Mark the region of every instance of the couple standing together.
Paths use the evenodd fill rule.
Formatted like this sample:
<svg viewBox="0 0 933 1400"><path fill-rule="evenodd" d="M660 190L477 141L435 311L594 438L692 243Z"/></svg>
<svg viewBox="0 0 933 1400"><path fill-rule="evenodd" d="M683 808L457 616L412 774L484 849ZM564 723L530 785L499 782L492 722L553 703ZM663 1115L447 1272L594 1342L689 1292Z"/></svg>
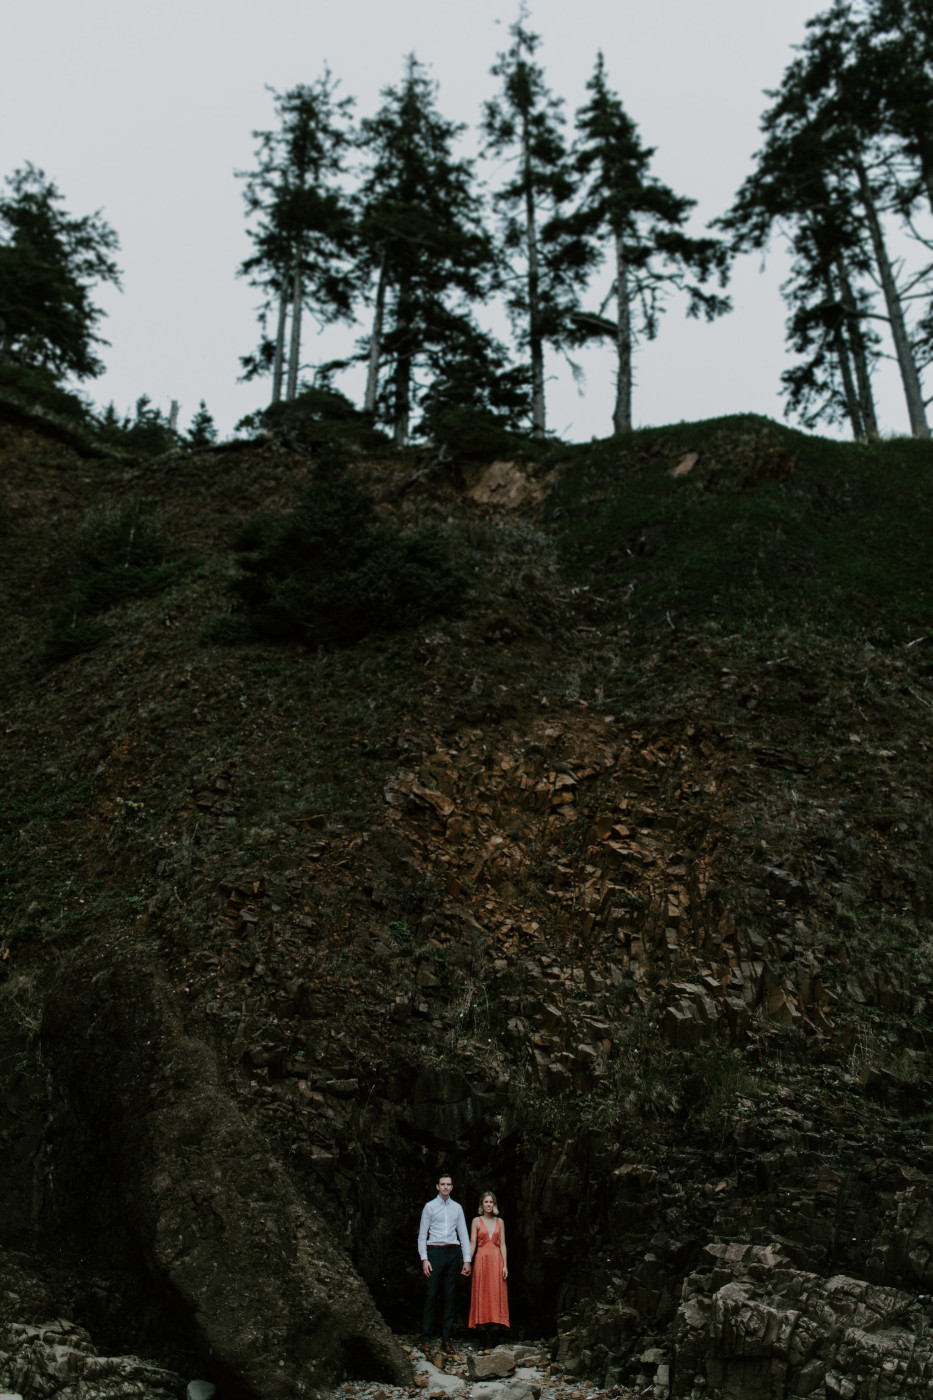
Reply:
<svg viewBox="0 0 933 1400"><path fill-rule="evenodd" d="M438 1303L442 1310L442 1351L452 1354L451 1333L455 1315L456 1283L458 1275L473 1276L469 1325L471 1329L491 1323L509 1327L506 1281L508 1276L504 1222L499 1217L495 1195L490 1191L483 1192L469 1236L462 1208L451 1197L453 1185L450 1174L442 1174L437 1183L437 1196L426 1204L422 1212L418 1240L418 1248L427 1285L422 1332L422 1346L428 1352Z"/></svg>

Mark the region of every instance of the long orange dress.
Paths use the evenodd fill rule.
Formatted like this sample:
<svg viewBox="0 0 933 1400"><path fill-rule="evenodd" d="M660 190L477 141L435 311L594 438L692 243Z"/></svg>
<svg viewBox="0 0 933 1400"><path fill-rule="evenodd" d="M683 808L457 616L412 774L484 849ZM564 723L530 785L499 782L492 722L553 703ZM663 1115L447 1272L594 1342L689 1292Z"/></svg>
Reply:
<svg viewBox="0 0 933 1400"><path fill-rule="evenodd" d="M497 1219L495 1228L491 1235L481 1219L477 1231L477 1247L472 1263L472 1282L471 1305L468 1326L472 1329L481 1324L495 1323L505 1327L510 1327L506 1281L502 1277L503 1261L499 1246L500 1240L500 1223Z"/></svg>

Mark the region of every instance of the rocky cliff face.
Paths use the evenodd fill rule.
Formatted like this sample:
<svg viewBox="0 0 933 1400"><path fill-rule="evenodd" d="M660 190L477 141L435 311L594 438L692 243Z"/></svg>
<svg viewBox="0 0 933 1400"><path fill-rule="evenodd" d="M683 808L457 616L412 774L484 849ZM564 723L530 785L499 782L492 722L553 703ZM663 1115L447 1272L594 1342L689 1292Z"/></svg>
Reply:
<svg viewBox="0 0 933 1400"><path fill-rule="evenodd" d="M387 515L454 519L474 562L474 598L463 617L341 651L201 643L205 622L223 610L232 534L257 508L285 511L309 469L304 455L269 443L133 468L86 461L20 425L4 430L5 739L10 777L2 821L5 891L0 1142L11 1172L0 1205L0 1241L29 1258L62 1312L114 1354L135 1349L249 1395L317 1393L347 1373L404 1383L410 1371L389 1330L415 1330L422 1300L414 1230L439 1169L452 1170L463 1206L492 1185L510 1226L512 1317L527 1335L552 1337L561 1365L610 1385L655 1383L660 1367L676 1394L862 1394L875 1362L912 1392L928 1362L908 1347L932 1289L930 1085L929 679L920 653L820 635L725 634L712 622L640 637L621 605L564 582L545 519L554 464L463 464L458 477L414 476L409 460L360 462ZM181 555L199 562L171 595L124 603L107 646L54 668L41 667L42 632L60 584L60 539L121 493L157 501Z"/></svg>
<svg viewBox="0 0 933 1400"><path fill-rule="evenodd" d="M793 1267L779 1249L734 1245L708 1245L699 1270L685 1281L683 1301L677 1317L673 1395L769 1396L802 1397L821 1393L835 1398L868 1395L900 1397L924 1394L933 1375L933 1347L928 1300L899 1289L880 1287L841 1274L823 1278Z"/></svg>

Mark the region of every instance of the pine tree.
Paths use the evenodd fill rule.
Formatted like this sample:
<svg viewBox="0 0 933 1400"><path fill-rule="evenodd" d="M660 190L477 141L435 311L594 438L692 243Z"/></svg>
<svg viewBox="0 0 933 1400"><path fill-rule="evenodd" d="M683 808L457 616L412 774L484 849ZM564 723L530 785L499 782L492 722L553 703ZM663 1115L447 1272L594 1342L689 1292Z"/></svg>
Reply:
<svg viewBox="0 0 933 1400"><path fill-rule="evenodd" d="M467 323L456 336L436 348L428 357L430 375L428 387L420 401L423 414L417 430L448 446L468 442L474 450L484 445L494 450L506 447L506 434L525 433L530 413L530 385L527 368L512 364L507 349L487 332Z"/></svg>
<svg viewBox="0 0 933 1400"><path fill-rule="evenodd" d="M244 181L244 197L248 213L257 220L249 232L255 250L238 271L267 294L260 310L261 339L257 352L241 358L245 379L272 372L272 403L297 395L301 362L302 313L306 309L324 325L351 318L356 287L350 257L355 246L352 213L341 183L344 157L350 140L348 125L353 99L336 100L336 83L327 69L313 85L300 85L283 94L273 93L279 124L276 130L253 133L259 141L256 170L237 173ZM277 318L274 340L266 331L271 314ZM287 336L289 311L292 328Z"/></svg>
<svg viewBox="0 0 933 1400"><path fill-rule="evenodd" d="M848 410L856 435L873 430L870 394L865 392L870 360L864 322L867 315L888 323L905 394L911 430L916 437L929 437L917 352L918 334L908 324L906 296L888 247L887 215L904 212L905 186L898 179L890 130L885 125L879 86L896 80L876 64L862 19L847 0L835 0L832 9L808 22L808 35L798 57L790 64L762 122L765 139L755 174L746 181L722 225L733 230L735 247L764 247L774 226L790 227L796 251L818 248L821 265L812 270L827 288L832 284L846 333L835 338L840 351L845 347L861 382L857 410ZM884 310L878 311L866 291L853 291L853 281L864 271L879 289ZM845 363L839 360L839 373L845 379ZM800 237L801 230L809 230L809 239Z"/></svg>
<svg viewBox="0 0 933 1400"><path fill-rule="evenodd" d="M94 287L105 282L119 286L119 272L113 257L118 247L117 235L98 213L80 217L69 216L62 207L62 195L42 171L29 163L6 180L9 193L0 197L0 363L39 371L57 382L68 376L81 380L96 377L104 370L95 348L107 344L95 330L104 313L90 298Z"/></svg>
<svg viewBox="0 0 933 1400"><path fill-rule="evenodd" d="M408 442L413 405L420 391L419 372L431 368L446 348L476 333L468 304L486 296L494 263L491 243L481 223L481 202L474 189L472 164L454 156L454 145L464 128L445 119L436 108L436 87L412 54L400 85L383 89L381 110L361 123L361 145L369 161L359 193L359 232L364 251L360 266L375 283L372 329L365 350L369 365L365 409L391 422L397 446Z"/></svg>
<svg viewBox="0 0 933 1400"><path fill-rule="evenodd" d="M872 266L860 210L850 185L834 176L821 133L808 123L772 109L762 121L767 137L755 171L743 184L729 213L718 223L731 235L734 252L765 249L776 227L784 231L794 255L791 274L781 290L792 312L787 324L787 341L795 352L806 357L781 375L789 411L799 415L806 427L847 416L856 440L874 436L878 432L870 380L877 338L868 328L873 295L867 282Z"/></svg>
<svg viewBox="0 0 933 1400"><path fill-rule="evenodd" d="M855 291L846 262L840 257L837 242L821 222L801 223L791 236L795 257L791 273L781 290L792 312L787 324L787 341L802 360L783 372L781 378L789 410L808 428L815 428L820 421L838 422L848 417L856 441L876 438L878 430L870 373L879 356L877 334L868 328L869 302L866 294Z"/></svg>
<svg viewBox="0 0 933 1400"><path fill-rule="evenodd" d="M868 0L868 13L858 33L855 66L858 84L866 89L862 97L889 149L888 168L897 172L897 182L893 190L892 205L905 222L910 234L924 249L924 257L933 251L933 239L917 225L915 215L918 210L928 218L933 206L933 14L929 0ZM928 364L933 357L933 296L927 299L927 310L914 331L915 352ZM912 277L914 288L929 287L933 267L929 263Z"/></svg>
<svg viewBox="0 0 933 1400"><path fill-rule="evenodd" d="M933 12L928 0L869 0L868 12L857 35L856 69L865 107L873 112L877 125L897 142L901 152L915 168L915 180L906 184L907 208L921 191L933 211L933 44Z"/></svg>
<svg viewBox="0 0 933 1400"><path fill-rule="evenodd" d="M884 228L884 213L901 205L903 194L888 158L890 154L875 98L877 74L867 62L862 27L849 0L836 0L831 10L808 21L808 37L802 49L801 67L795 77L826 148L833 152L837 171L851 182L867 233L904 390L912 434L924 438L930 437L918 365L902 296Z"/></svg>
<svg viewBox="0 0 933 1400"><path fill-rule="evenodd" d="M671 290L686 293L688 316L703 314L709 320L731 309L727 298L705 290L702 284L715 275L723 287L728 276L728 252L719 239L690 237L683 230L696 201L679 195L648 173L654 151L643 146L637 127L607 83L602 52L588 85L591 101L576 114L579 142L574 164L585 185L582 201L567 227L611 244L614 269L612 288L598 316L578 313L573 318L581 335L609 336L615 341L618 360L617 385L613 420L616 433L632 431L632 352L639 338L655 339L664 298ZM614 325L602 315L610 299L616 301L617 319Z"/></svg>
<svg viewBox="0 0 933 1400"><path fill-rule="evenodd" d="M207 409L205 401L201 399L198 410L192 419L186 438L187 446L195 451L212 446L217 442L218 434L213 417Z"/></svg>
<svg viewBox="0 0 933 1400"><path fill-rule="evenodd" d="M541 38L526 28L527 9L523 3L518 21L510 29L512 43L508 51L499 55L491 73L502 80L499 98L485 104L484 127L487 156L512 160L514 173L493 198L503 214L502 244L507 265L506 284L508 308L522 349L527 353L531 380L533 432L540 437L546 432L544 351L547 343L561 349L574 342L571 314L578 306L578 296L592 261L590 246L562 216L577 187L563 131L562 102L551 95L535 57Z"/></svg>
<svg viewBox="0 0 933 1400"><path fill-rule="evenodd" d="M143 456L155 456L171 451L179 445L179 437L172 424L170 416L164 415L145 393L137 399L133 416L126 414L121 419L112 401L97 418L97 429L101 437L124 449Z"/></svg>

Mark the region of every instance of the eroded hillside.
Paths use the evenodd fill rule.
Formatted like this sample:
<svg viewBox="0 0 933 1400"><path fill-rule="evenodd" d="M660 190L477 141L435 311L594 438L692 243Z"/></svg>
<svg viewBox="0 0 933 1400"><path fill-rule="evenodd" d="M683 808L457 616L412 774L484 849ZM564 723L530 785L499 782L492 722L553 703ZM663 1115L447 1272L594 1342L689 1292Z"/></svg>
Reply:
<svg viewBox="0 0 933 1400"><path fill-rule="evenodd" d="M259 511L282 517L311 478L316 453L289 436L139 465L85 456L22 421L2 428L4 745L1 1144L12 1169L0 1205L0 1243L66 1313L109 1344L165 1358L213 1354L218 1377L252 1395L317 1390L344 1373L405 1379L407 1363L391 1333L415 1330L422 1297L413 1232L439 1167L453 1170L464 1206L492 1183L512 1228L512 1316L528 1336L553 1338L559 1362L610 1385L636 1383L652 1350L673 1363L674 1394L727 1383L740 1324L709 1321L729 1280L753 1316L759 1249L780 1249L785 1293L802 1314L800 1279L846 1277L895 1299L875 1308L876 1330L926 1336L926 1295L933 1290L931 1087L930 618L920 560L931 517L922 443L833 457L761 420L739 419L494 462L387 453L354 457L348 471L375 493L382 519L445 529L470 581L460 614L341 646L204 640L229 609L236 533ZM69 544L96 515L129 502L172 543L173 582L109 608L106 641L52 664L48 639L69 589ZM814 1378L808 1354L786 1362L790 1396ZM830 1352L824 1367L855 1376L865 1357ZM271 1390L253 1354L286 1356ZM903 522L884 495L907 482L912 492Z"/></svg>

